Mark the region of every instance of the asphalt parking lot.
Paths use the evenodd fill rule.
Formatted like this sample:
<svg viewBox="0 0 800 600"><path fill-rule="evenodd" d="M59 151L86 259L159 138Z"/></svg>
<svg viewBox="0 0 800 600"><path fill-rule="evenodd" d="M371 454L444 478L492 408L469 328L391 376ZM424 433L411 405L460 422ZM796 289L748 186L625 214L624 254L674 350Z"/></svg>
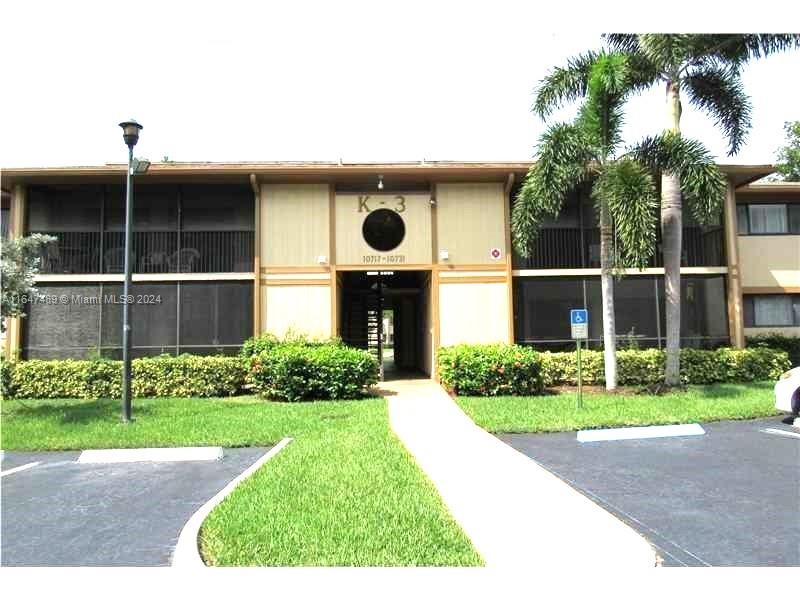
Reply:
<svg viewBox="0 0 800 600"><path fill-rule="evenodd" d="M223 459L214 461L121 463L117 464L76 464L79 452L4 453L2 464L3 472L31 462L41 462L37 466L2 476L2 513L0 565L5 566L168 566L181 529L195 511L266 452L267 448L225 449Z"/></svg>
<svg viewBox="0 0 800 600"><path fill-rule="evenodd" d="M499 438L533 459L633 527L654 545L665 566L800 566L800 430L783 423L780 417L765 419L704 424L705 436L578 443L575 433L553 434L503 434ZM763 430L780 430L783 435Z"/></svg>

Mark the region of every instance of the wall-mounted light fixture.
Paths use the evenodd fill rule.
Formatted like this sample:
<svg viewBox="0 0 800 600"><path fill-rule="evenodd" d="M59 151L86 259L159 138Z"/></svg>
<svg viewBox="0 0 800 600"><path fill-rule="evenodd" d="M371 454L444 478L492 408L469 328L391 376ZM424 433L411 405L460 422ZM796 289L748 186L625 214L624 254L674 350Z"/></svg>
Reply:
<svg viewBox="0 0 800 600"><path fill-rule="evenodd" d="M449 251L445 249L440 251L439 256L440 256L440 260L445 261L449 260Z"/></svg>
<svg viewBox="0 0 800 600"><path fill-rule="evenodd" d="M323 265L327 263L327 256L325 255L319 255L317 258L317 260L318 264Z"/></svg>
<svg viewBox="0 0 800 600"><path fill-rule="evenodd" d="M379 190L383 190L384 189L383 176L379 174L378 177L377 189Z"/></svg>

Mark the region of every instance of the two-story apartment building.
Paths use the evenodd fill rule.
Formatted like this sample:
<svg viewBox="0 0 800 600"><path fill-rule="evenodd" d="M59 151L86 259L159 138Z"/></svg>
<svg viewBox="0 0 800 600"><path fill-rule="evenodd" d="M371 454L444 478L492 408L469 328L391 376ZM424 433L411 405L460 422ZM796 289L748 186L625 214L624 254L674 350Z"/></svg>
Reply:
<svg viewBox="0 0 800 600"><path fill-rule="evenodd" d="M560 218L546 224L530 259L513 255L509 223L511 203L531 163L422 162L381 164L293 163L157 163L135 180L133 345L135 356L169 353L234 353L248 336L262 332L341 336L345 342L364 347L374 345L383 310L392 310L395 365L433 374L437 348L461 342L518 342L555 350L570 345L569 308L586 307L590 310L589 346L601 346L599 236L594 208L586 192L573 194ZM124 165L6 170L1 174L9 236L41 231L59 238L43 253L38 286L44 298L29 306L28 318L10 321L5 352L28 358L119 356L121 352L121 294L123 265ZM743 345L744 335L778 328L785 333L800 333L800 185L755 183L773 170L768 166L722 166L729 182L724 213L718 225L701 227L685 216L682 280L683 307L681 331L684 346ZM648 269L630 272L615 284L618 335L622 344L661 348L665 342L663 270L659 254Z"/></svg>

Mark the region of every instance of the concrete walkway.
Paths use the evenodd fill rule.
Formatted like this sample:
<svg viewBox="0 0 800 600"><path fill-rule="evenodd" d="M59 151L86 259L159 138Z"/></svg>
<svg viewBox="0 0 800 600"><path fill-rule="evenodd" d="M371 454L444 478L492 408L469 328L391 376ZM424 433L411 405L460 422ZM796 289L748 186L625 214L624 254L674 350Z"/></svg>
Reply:
<svg viewBox="0 0 800 600"><path fill-rule="evenodd" d="M442 498L489 567L540 567L544 565L613 568L650 567L655 565L655 552L648 542L636 532L533 461L478 427L460 409L440 386L429 380L401 380L380 384L388 400L391 426L424 471L436 486Z"/></svg>

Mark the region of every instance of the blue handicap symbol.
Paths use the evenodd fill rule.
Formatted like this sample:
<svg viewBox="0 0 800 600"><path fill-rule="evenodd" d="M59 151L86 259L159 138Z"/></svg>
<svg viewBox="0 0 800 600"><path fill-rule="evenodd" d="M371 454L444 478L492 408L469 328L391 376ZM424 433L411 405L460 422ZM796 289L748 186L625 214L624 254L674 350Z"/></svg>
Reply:
<svg viewBox="0 0 800 600"><path fill-rule="evenodd" d="M588 311L585 309L571 309L570 312L570 319L571 325L584 324L588 322Z"/></svg>

